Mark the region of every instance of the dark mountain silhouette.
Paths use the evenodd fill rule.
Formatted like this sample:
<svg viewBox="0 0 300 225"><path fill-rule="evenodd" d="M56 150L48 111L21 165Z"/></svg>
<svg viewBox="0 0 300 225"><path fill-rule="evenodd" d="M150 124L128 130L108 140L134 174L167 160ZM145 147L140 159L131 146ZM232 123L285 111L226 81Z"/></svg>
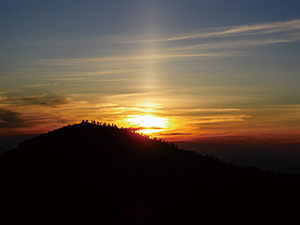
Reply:
<svg viewBox="0 0 300 225"><path fill-rule="evenodd" d="M83 122L80 124L70 125L22 142L17 149L4 152L0 157L1 195L2 218L8 217L13 221L29 221L33 223L77 224L99 223L103 222L110 224L150 224L195 223L236 222L243 224L250 222L260 223L292 219L297 216L299 200L299 183L291 176L270 172L265 172L259 169L250 167L241 168L232 164L223 162L210 156L202 156L194 152L182 150L173 144L167 143L161 140L153 140L127 129L120 129L115 126L102 125L94 123Z"/></svg>

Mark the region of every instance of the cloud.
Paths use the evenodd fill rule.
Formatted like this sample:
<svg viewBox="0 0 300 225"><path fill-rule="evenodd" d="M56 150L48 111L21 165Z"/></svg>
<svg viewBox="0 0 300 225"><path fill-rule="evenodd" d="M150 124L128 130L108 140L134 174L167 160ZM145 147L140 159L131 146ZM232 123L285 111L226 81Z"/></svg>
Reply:
<svg viewBox="0 0 300 225"><path fill-rule="evenodd" d="M0 100L0 103L20 103L35 102L45 98L45 94L41 94L43 95L27 96L23 96L9 97L11 98L7 97L5 98Z"/></svg>
<svg viewBox="0 0 300 225"><path fill-rule="evenodd" d="M60 106L61 105L65 105L71 103L71 100L68 98L56 98L52 99L46 99L37 103L37 104L45 106L54 107Z"/></svg>
<svg viewBox="0 0 300 225"><path fill-rule="evenodd" d="M289 43L293 42L298 41L300 40L300 36L291 36L287 37L283 37L279 38L269 37L264 39L260 39L256 40L252 38L252 39L241 40L237 41L229 41L215 42L203 44L187 46L179 47L175 48L165 49L165 51L173 52L180 51L189 51L210 50L232 49L244 48L257 47L274 44Z"/></svg>
<svg viewBox="0 0 300 225"><path fill-rule="evenodd" d="M139 66L141 61L160 60L167 60L189 58L200 58L223 57L234 56L242 54L241 52L234 52L234 49L243 48L250 48L254 46L263 46L273 44L289 43L299 41L300 23L300 19L296 19L291 21L279 22L274 22L239 26L221 27L217 28L207 29L199 33L179 35L175 37L162 38L147 40L138 39L131 37L119 37L119 42L125 44L134 43L138 44L144 42L160 42L181 41L195 39L206 39L201 41L201 44L195 45L184 45L184 42L181 42L181 47L162 47L148 51L144 49L126 50L119 54L112 53L104 57L84 58L47 59L36 60L34 63L39 65L56 66L96 67L98 71L100 65L113 66L107 70L93 72L89 75L95 76L104 75L129 73L133 72L132 63L137 62ZM225 38L233 36L239 36L238 40L227 39ZM128 65L130 61L131 69L123 68ZM223 50L221 51L211 51L213 50ZM90 74L86 72L85 76ZM219 38L223 38L221 41Z"/></svg>
<svg viewBox="0 0 300 225"><path fill-rule="evenodd" d="M52 107L56 107L69 104L73 101L69 98L56 97L52 96L48 96L45 94L40 94L42 95L24 96L19 96L8 98L6 98L0 99L0 103L8 104L13 105L38 105Z"/></svg>
<svg viewBox="0 0 300 225"><path fill-rule="evenodd" d="M129 79L93 79L89 80L82 80L81 82L87 83L90 82L96 83L109 82L115 82L126 81Z"/></svg>
<svg viewBox="0 0 300 225"><path fill-rule="evenodd" d="M224 31L208 34L208 36L214 35L239 34L264 34L277 33L284 32L299 31L300 29L300 19L296 19L294 20L282 22L276 22L257 24L251 25L247 25L232 27L229 29Z"/></svg>
<svg viewBox="0 0 300 225"><path fill-rule="evenodd" d="M151 130L149 129L154 130L161 130L164 128L160 127L145 127L142 126L138 127L132 127L126 128L134 131L147 130Z"/></svg>
<svg viewBox="0 0 300 225"><path fill-rule="evenodd" d="M25 120L21 118L19 113L8 110L0 109L0 128L16 128L25 126Z"/></svg>
<svg viewBox="0 0 300 225"><path fill-rule="evenodd" d="M32 88L45 86L48 86L57 85L57 83L52 83L54 84L40 84L30 85L27 87Z"/></svg>
<svg viewBox="0 0 300 225"><path fill-rule="evenodd" d="M1 96L0 97L0 101L3 100L7 99L7 97Z"/></svg>
<svg viewBox="0 0 300 225"><path fill-rule="evenodd" d="M57 65L71 66L75 66L82 65L86 66L86 64L97 64L105 62L120 62L137 61L160 60L168 59L185 58L191 58L195 57L200 58L204 58L213 57L224 56L227 54L225 53L185 53L181 52L183 53L171 53L143 54L130 54L111 57L88 58L81 58L71 59L73 58L65 59L50 59L40 60L36 61L37 64L46 65L59 66Z"/></svg>
<svg viewBox="0 0 300 225"><path fill-rule="evenodd" d="M241 109L231 108L198 108L194 109L175 109L174 111L182 113L191 112L228 112L237 111L241 111Z"/></svg>
<svg viewBox="0 0 300 225"><path fill-rule="evenodd" d="M200 33L188 34L179 35L174 37L162 38L157 39L141 40L131 40L125 40L123 41L128 43L133 42L139 43L148 42L162 42L177 41L190 39L218 37L230 36L247 35L259 35L268 34L281 33L296 32L300 30L300 18L298 19L282 22L278 22L262 23L250 25L234 26L226 27L222 27L210 29Z"/></svg>
<svg viewBox="0 0 300 225"><path fill-rule="evenodd" d="M192 133L187 133L179 132L176 132L172 133L161 133L158 135L163 136L177 136L188 135L192 135Z"/></svg>
<svg viewBox="0 0 300 225"><path fill-rule="evenodd" d="M217 123L232 122L240 122L245 120L245 118L250 118L253 116L247 115L219 115L215 116L201 116L194 120L193 123L193 124L198 125L205 125L213 123Z"/></svg>

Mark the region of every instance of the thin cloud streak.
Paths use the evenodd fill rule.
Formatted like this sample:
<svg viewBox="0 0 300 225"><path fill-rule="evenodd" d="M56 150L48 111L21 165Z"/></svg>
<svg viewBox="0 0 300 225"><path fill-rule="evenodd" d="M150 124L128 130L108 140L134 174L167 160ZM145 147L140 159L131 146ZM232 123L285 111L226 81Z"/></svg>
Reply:
<svg viewBox="0 0 300 225"><path fill-rule="evenodd" d="M35 84L27 86L30 88L42 87L46 86L50 86L57 85L57 83L52 83L54 84Z"/></svg>
<svg viewBox="0 0 300 225"><path fill-rule="evenodd" d="M209 37L240 36L251 36L251 39L247 38L244 40L228 41L224 40L195 45L189 45L181 47L174 47L172 48L162 47L156 50L152 50L153 53L145 54L145 49L131 50L133 49L124 50L122 54L115 54L111 56L83 58L49 59L43 59L32 62L37 65L60 66L72 66L74 67L91 65L99 67L103 63L110 63L114 62L119 63L108 70L93 72L89 75L108 75L108 74L132 72L132 69L126 69L118 70L121 62L137 62L155 60L167 60L187 58L203 58L224 57L237 56L245 53L232 51L235 49L244 48L250 48L254 46L263 46L273 44L280 44L300 41L299 31L300 33L300 19L292 20L293 21L267 23L261 24L247 25L235 27L215 28L215 30L219 30L221 31L197 33L197 34L187 35L171 38L148 40L133 40L132 43L149 42L163 42L184 40ZM209 50L220 50L222 49L228 49L228 51L209 52ZM199 50L208 50L204 52ZM276 34L276 38L275 36L271 34ZM130 43L125 41L124 43Z"/></svg>
<svg viewBox="0 0 300 225"><path fill-rule="evenodd" d="M55 66L60 65L70 66L82 64L86 65L88 63L94 63L118 61L133 61L154 60L172 59L181 58L187 58L198 57L202 58L213 57L223 56L227 54L223 53L202 53L196 54L162 54L140 55L130 55L111 57L90 58L68 59L50 59L40 60L36 61L37 64L46 65L51 65Z"/></svg>
<svg viewBox="0 0 300 225"><path fill-rule="evenodd" d="M224 112L237 111L241 111L241 109L229 108L222 109L221 107L221 109L213 108L203 108L201 109L177 109L173 111L175 111L184 113L189 112Z"/></svg>
<svg viewBox="0 0 300 225"><path fill-rule="evenodd" d="M124 43L139 43L156 42L160 42L177 41L191 39L201 38L214 37L235 36L240 35L257 35L277 33L286 32L284 33L292 32L296 32L300 30L300 19L290 20L292 21L279 22L275 22L265 23L250 25L237 26L225 27L213 28L217 31L192 34L188 34L176 37L156 39L146 40L142 40L124 41Z"/></svg>
<svg viewBox="0 0 300 225"><path fill-rule="evenodd" d="M292 20L288 21L284 21L264 23L259 23L251 25L234 26L218 27L214 28L206 29L202 32L198 33L194 33L182 34L174 37L170 37L153 39L136 39L133 37L109 36L100 36L92 39L84 40L68 40L50 41L48 40L40 42L28 43L22 42L17 45L52 45L56 46L69 44L84 45L97 45L100 43L122 43L126 44L135 43L147 43L162 42L179 41L192 39L205 38L209 38L214 37L214 38L230 36L251 35L249 36L258 35L272 34L279 33L292 34L300 31L300 18Z"/></svg>
<svg viewBox="0 0 300 225"><path fill-rule="evenodd" d="M247 118L251 118L253 116L247 115L219 115L217 116L203 116L197 117L199 118L192 122L192 124L205 124L214 123L231 122L239 122L243 121Z"/></svg>
<svg viewBox="0 0 300 225"><path fill-rule="evenodd" d="M174 48L166 49L163 50L166 51L181 51L200 50L212 50L219 49L217 50L226 49L230 49L245 48L256 47L274 44L289 43L293 42L298 41L300 40L300 36L294 36L296 37L291 36L290 38L286 38L276 39L272 38L264 40L244 40L240 41L222 42L218 42L203 44L187 46Z"/></svg>

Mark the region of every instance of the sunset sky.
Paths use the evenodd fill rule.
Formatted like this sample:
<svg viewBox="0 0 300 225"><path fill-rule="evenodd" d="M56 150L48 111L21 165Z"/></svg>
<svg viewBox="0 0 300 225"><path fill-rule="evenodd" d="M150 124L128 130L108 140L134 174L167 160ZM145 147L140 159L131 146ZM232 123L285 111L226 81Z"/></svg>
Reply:
<svg viewBox="0 0 300 225"><path fill-rule="evenodd" d="M77 123L84 119L116 124L120 127L143 127L148 130L148 134L172 141L209 141L222 142L240 141L251 144L258 143L295 145L300 142L300 9L299 0L211 0L196 1L160 0L142 1L50 0L0 0L0 135L4 137L25 134L39 134L69 124Z"/></svg>

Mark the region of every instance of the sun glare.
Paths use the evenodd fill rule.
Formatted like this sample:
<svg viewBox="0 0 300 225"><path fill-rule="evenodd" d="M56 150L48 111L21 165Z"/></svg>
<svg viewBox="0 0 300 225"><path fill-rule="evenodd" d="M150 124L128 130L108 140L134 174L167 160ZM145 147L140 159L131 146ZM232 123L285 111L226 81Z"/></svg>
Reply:
<svg viewBox="0 0 300 225"><path fill-rule="evenodd" d="M142 116L132 116L132 117L127 119L127 120L132 126L136 127L140 127L142 128L139 132L146 134L155 133L155 132L159 132L163 129L168 127L169 123L169 121L167 118L159 117L151 115L144 115Z"/></svg>
<svg viewBox="0 0 300 225"><path fill-rule="evenodd" d="M158 117L150 115L146 115L144 116L135 116L131 118L128 119L128 121L132 123L132 124L136 126L140 126L146 128L153 128L151 127L163 128L167 126L168 122L168 121L166 118Z"/></svg>

